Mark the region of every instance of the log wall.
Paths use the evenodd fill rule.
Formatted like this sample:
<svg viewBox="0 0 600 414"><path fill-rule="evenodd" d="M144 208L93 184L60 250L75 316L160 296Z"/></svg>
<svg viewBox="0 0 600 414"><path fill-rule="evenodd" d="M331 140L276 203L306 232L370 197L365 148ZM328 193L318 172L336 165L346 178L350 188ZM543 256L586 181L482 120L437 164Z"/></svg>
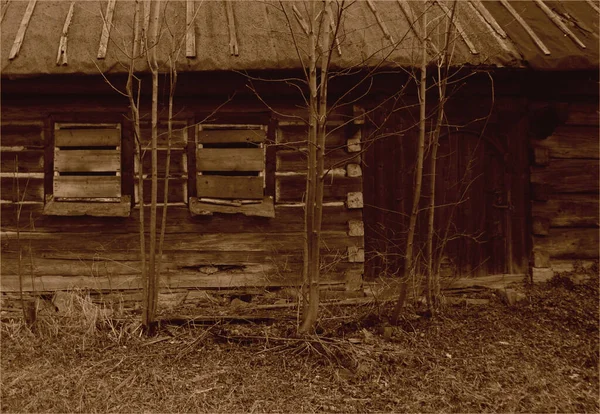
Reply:
<svg viewBox="0 0 600 414"><path fill-rule="evenodd" d="M572 271L579 265L588 266L599 257L599 197L599 121L598 104L597 100L587 102L583 101L572 103L555 103L539 102L538 106L551 105L562 109L561 119L557 127L549 134L536 135L531 138L531 155L532 159L531 176L532 199L533 275L535 281L550 278L557 272Z"/></svg>
<svg viewBox="0 0 600 414"><path fill-rule="evenodd" d="M52 141L53 122L120 122L123 126L123 147L122 186L124 194L134 195L140 180L138 167L134 165L131 129L124 117L128 115L126 102L98 97L97 101L55 96L45 96L32 101L4 99L2 115L1 236L1 292L7 293L19 291L19 266L24 290L37 293L74 288L82 288L97 291L126 291L140 288L139 217L139 200L133 197L130 217L68 217L44 215L45 196L53 189L44 175L51 172L47 150ZM188 174L197 129L193 125L213 110L190 99L180 106L178 122L189 126L187 136L179 135L173 146L167 227L162 261L163 272L160 284L163 292L179 289L226 289L273 288L299 285L301 281L304 220L303 196L306 170L306 129L304 125L272 116L262 108L230 105L216 123L260 123L268 126L266 181L273 195L275 216L271 218L214 212L210 215L191 216L187 200L195 195L196 185ZM323 210L322 275L323 286L342 290L359 288L363 274L364 248L362 218L362 175L360 171L360 143L348 140L360 135L361 125L353 125L331 131L327 139L329 173L325 185L325 205ZM164 173L165 154L162 150L159 159L159 176ZM143 176L145 195L149 195L149 177ZM149 150L143 161L146 174L150 156ZM146 230L150 227L146 208ZM285 113L289 106L278 109Z"/></svg>

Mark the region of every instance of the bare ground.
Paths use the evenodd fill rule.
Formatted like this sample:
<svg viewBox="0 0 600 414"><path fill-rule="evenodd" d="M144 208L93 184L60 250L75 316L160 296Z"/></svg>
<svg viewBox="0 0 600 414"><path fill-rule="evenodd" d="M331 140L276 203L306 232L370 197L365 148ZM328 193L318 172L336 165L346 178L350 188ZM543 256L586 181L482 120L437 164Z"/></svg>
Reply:
<svg viewBox="0 0 600 414"><path fill-rule="evenodd" d="M279 313L277 322L266 324L163 325L157 337L144 339L133 320L115 321L68 317L38 320L35 334L20 322L4 321L1 326L1 412L424 412L599 412L598 337L598 276L596 271L588 281L575 285L567 278L555 278L551 282L523 290L527 299L510 308L489 291L477 296L491 298L488 305L450 305L440 318L406 317L398 327L387 329L388 339L384 336L389 307L376 305L324 309L317 337L295 338L295 318L292 313Z"/></svg>

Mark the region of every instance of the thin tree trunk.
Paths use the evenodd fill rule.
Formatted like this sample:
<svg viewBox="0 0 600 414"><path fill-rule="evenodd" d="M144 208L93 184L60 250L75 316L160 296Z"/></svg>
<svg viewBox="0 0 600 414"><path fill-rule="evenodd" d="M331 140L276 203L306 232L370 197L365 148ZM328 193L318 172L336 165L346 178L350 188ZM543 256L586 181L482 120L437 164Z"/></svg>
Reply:
<svg viewBox="0 0 600 414"><path fill-rule="evenodd" d="M320 247L324 185L324 166L327 114L327 89L329 57L329 1L324 1L323 6L323 11L320 17L320 21L325 23L318 26L323 28L323 39L315 41L315 33L311 32L313 36L311 44L310 88L310 109L311 115L309 139L309 154L314 153L314 160L309 156L309 178L307 178L307 185L314 185L314 200L311 204L311 208L306 210L312 212L312 217L307 222L313 224L307 236L310 240L309 267L309 274L308 311L299 332L308 332L314 325L318 316L320 276ZM321 48L321 71L318 89L317 87L316 52L320 42ZM311 2L311 16L314 16L314 2Z"/></svg>
<svg viewBox="0 0 600 414"><path fill-rule="evenodd" d="M314 20L315 12L315 2L310 1L309 6L310 23L309 32L309 105L308 158L308 166L306 188L304 269L305 270L303 290L304 302L302 322L299 332L306 332L313 324L316 319L316 315L310 301L314 280L314 259L315 239L314 235L315 223L315 208L317 180L317 136L318 124L316 54L317 41L315 31L316 25Z"/></svg>
<svg viewBox="0 0 600 414"><path fill-rule="evenodd" d="M427 21L426 17L427 15L426 10L422 13L422 35L420 75L420 79L419 102L420 106L419 125L419 134L417 160L415 172L415 180L414 195L408 230L404 268L399 296L392 314L391 323L396 324L401 310L404 305L407 296L412 288L412 284L415 274L413 267L413 245L420 200L423 172L423 165L425 141L426 117L426 81L427 59L427 49L426 45L427 39L426 27Z"/></svg>

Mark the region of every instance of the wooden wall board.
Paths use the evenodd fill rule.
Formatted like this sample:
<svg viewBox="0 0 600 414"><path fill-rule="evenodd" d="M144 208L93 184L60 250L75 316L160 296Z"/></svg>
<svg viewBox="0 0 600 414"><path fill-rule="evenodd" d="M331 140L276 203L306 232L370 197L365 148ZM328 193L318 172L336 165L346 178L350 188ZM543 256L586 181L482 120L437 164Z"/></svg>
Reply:
<svg viewBox="0 0 600 414"><path fill-rule="evenodd" d="M547 251L551 258L568 259L591 259L598 258L599 234L598 228L551 228L547 236L534 238L534 244L536 248Z"/></svg>
<svg viewBox="0 0 600 414"><path fill-rule="evenodd" d="M362 182L360 177L335 177L331 178L326 178L324 184L324 202L345 200L348 192L360 192L362 189ZM279 176L276 178L277 196L277 202L298 202L302 201L306 186L306 177L303 175L298 175L294 176Z"/></svg>
<svg viewBox="0 0 600 414"><path fill-rule="evenodd" d="M171 157L169 171L171 177L176 177L186 175L188 169L186 164L187 162L187 153L182 149L171 149ZM166 166L167 150L157 150L158 162L157 164L159 177L163 178L166 171ZM145 175L150 174L152 161L151 153L148 150L142 158L143 168L143 174Z"/></svg>
<svg viewBox="0 0 600 414"><path fill-rule="evenodd" d="M204 143L261 143L265 141L266 137L265 131L261 129L200 129L197 134L197 143Z"/></svg>
<svg viewBox="0 0 600 414"><path fill-rule="evenodd" d="M168 206L168 218L167 225L169 233L189 233L193 234L204 233L247 233L262 232L271 233L302 232L304 228L304 211L302 206L292 207L275 205L275 218L270 218L215 214L211 216L203 216L191 217L187 206ZM139 208L132 209L130 218L60 217L48 217L43 215L43 202L38 204L27 204L22 206L21 217L21 231L29 231L33 229L40 232L49 233L87 233L91 235L100 232L107 234L118 234L137 233L139 224ZM362 218L362 212L358 210L350 210L342 206L323 206L323 231L347 231L347 222L351 220L359 222ZM3 204L0 211L1 217L0 227L5 231L16 231L15 205L9 204ZM145 215L145 228L149 229L149 214ZM162 207L157 207L158 215L162 215ZM33 224L29 224L32 218Z"/></svg>
<svg viewBox="0 0 600 414"><path fill-rule="evenodd" d="M62 172L102 172L121 171L121 154L120 150L110 150L88 149L86 150L63 150L55 151L54 166L54 170Z"/></svg>
<svg viewBox="0 0 600 414"><path fill-rule="evenodd" d="M75 198L112 198L121 197L121 177L117 176L55 176L53 180L54 184L53 192L54 197Z"/></svg>
<svg viewBox="0 0 600 414"><path fill-rule="evenodd" d="M557 199L553 199L543 202L532 202L532 212L533 216L544 217L550 220L551 227L596 227L600 225L600 206L597 194L591 194L587 195L581 194L575 194L569 199L563 200Z"/></svg>
<svg viewBox="0 0 600 414"><path fill-rule="evenodd" d="M207 175L199 175L196 177L197 185L197 197L233 199L262 199L264 194L263 188L265 180L261 177L247 176L229 176Z"/></svg>
<svg viewBox="0 0 600 414"><path fill-rule="evenodd" d="M277 159L277 171L282 172L302 172L306 173L307 169L307 153L297 150L289 150L281 149L276 153ZM349 163L360 164L361 160L360 155L350 154L345 150L340 148L329 151L328 152L325 157L324 164L326 169L332 168L343 168Z"/></svg>
<svg viewBox="0 0 600 414"><path fill-rule="evenodd" d="M44 199L44 180L40 178L30 178L18 177L18 186L17 183L17 179L13 177L2 177L0 180L0 197L2 200L21 201L27 201L25 202L35 201L42 202ZM17 188L19 193L17 196Z"/></svg>
<svg viewBox="0 0 600 414"><path fill-rule="evenodd" d="M591 160L573 159L554 159L547 167L532 167L531 174L531 182L535 184L546 184L550 185L553 193L597 193L600 184L599 177L599 161L596 159Z"/></svg>
<svg viewBox="0 0 600 414"><path fill-rule="evenodd" d="M55 146L60 147L94 146L121 146L121 130L114 128L82 129L73 129L59 129L54 131Z"/></svg>
<svg viewBox="0 0 600 414"><path fill-rule="evenodd" d="M285 146L298 147L300 148L307 147L307 125L302 124L300 125L279 125L277 136L277 144L284 144ZM345 127L336 128L329 131L326 137L326 146L328 149L339 148L345 148L347 139Z"/></svg>
<svg viewBox="0 0 600 414"><path fill-rule="evenodd" d="M44 154L43 150L25 150L21 151L0 151L0 171L9 173L20 172L44 172Z"/></svg>
<svg viewBox="0 0 600 414"><path fill-rule="evenodd" d="M600 146L599 131L598 127L561 126L556 129L552 135L545 139L535 141L533 146L548 149L549 156L552 158L571 159L596 159L600 158Z"/></svg>
<svg viewBox="0 0 600 414"><path fill-rule="evenodd" d="M198 148L196 155L196 168L198 172L203 171L263 171L265 168L265 154L263 148Z"/></svg>
<svg viewBox="0 0 600 414"><path fill-rule="evenodd" d="M22 146L29 149L43 149L44 145L43 123L39 122L33 123L26 123L22 121L21 123L4 123L4 118L0 129L1 145L8 147Z"/></svg>

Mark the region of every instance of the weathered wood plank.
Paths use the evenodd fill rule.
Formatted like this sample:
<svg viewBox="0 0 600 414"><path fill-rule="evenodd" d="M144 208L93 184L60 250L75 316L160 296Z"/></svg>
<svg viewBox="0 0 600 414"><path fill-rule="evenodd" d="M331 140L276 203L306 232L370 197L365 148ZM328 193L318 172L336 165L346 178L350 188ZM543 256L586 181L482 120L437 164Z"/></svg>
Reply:
<svg viewBox="0 0 600 414"><path fill-rule="evenodd" d="M592 160L554 159L547 167L532 167L531 174L531 182L535 184L546 184L551 186L553 192L574 193L582 192L597 193L599 186L599 164L598 160Z"/></svg>
<svg viewBox="0 0 600 414"><path fill-rule="evenodd" d="M302 238L301 233L224 233L204 234L184 233L186 234L170 233L165 234L165 252L180 251L192 252L205 251L259 251L275 253L301 251L302 247ZM128 251L137 251L139 247L139 235L134 233L123 234L83 233L45 233L37 232L21 232L21 242L26 241L34 251L59 251L81 253L87 252ZM345 231L323 231L322 245L331 255L335 252L345 252L348 246L364 247L363 237L349 237ZM2 252L16 251L16 234L12 232L2 232Z"/></svg>
<svg viewBox="0 0 600 414"><path fill-rule="evenodd" d="M345 201L348 193L361 191L361 181L360 177L335 177L331 178L327 177L324 182L324 201ZM302 201L306 185L306 177L301 175L296 176L279 176L276 178L277 198L277 202L295 202Z"/></svg>
<svg viewBox="0 0 600 414"><path fill-rule="evenodd" d="M53 180L53 193L55 198L61 197L66 198L108 198L121 197L121 177L117 176L55 176Z"/></svg>
<svg viewBox="0 0 600 414"><path fill-rule="evenodd" d="M278 130L277 139L277 143L280 144L292 145L296 147L307 147L307 138L308 130L306 125L280 125ZM330 149L335 148L345 148L347 139L346 134L345 127L333 127L328 130L326 138L326 147Z"/></svg>
<svg viewBox="0 0 600 414"><path fill-rule="evenodd" d="M2 200L21 201L35 201L44 202L44 183L42 178L18 178L18 186L17 183L17 179L10 177L2 177L0 180L0 197Z"/></svg>
<svg viewBox="0 0 600 414"><path fill-rule="evenodd" d="M55 151L54 164L54 170L62 172L116 172L121 170L121 154L119 150L97 150L61 150Z"/></svg>
<svg viewBox="0 0 600 414"><path fill-rule="evenodd" d="M177 202L188 202L185 196L187 187L186 178L169 178L168 202L174 203ZM151 203L151 178L144 179L144 203ZM158 203L162 203L164 199L165 179L159 177L157 184ZM136 191L136 198L137 196L137 189Z"/></svg>
<svg viewBox="0 0 600 414"><path fill-rule="evenodd" d="M188 127L187 124L183 124L180 122L174 122L171 137L171 148L173 149L185 147L188 141L188 134L193 134L193 127ZM160 148L167 148L169 141L168 128L164 123L159 123L158 127L157 146ZM152 130L150 125L142 124L140 130L142 144L149 149L151 141Z"/></svg>
<svg viewBox="0 0 600 414"><path fill-rule="evenodd" d="M97 129L58 129L54 131L55 141L55 146L60 147L93 146L121 146L121 130L114 128L99 128Z"/></svg>
<svg viewBox="0 0 600 414"><path fill-rule="evenodd" d="M49 216L66 216L70 217L79 216L108 217L129 217L131 210L131 200L130 196L125 196L118 202L100 202L96 203L82 202L58 201L54 199L47 200L44 209L44 215Z"/></svg>
<svg viewBox="0 0 600 414"><path fill-rule="evenodd" d="M294 171L297 172L307 172L307 153L296 150L279 150L277 153L277 171L282 172ZM343 149L336 149L327 153L325 157L325 169L334 168L344 168L349 163L360 164L360 155L349 154Z"/></svg>
<svg viewBox="0 0 600 414"><path fill-rule="evenodd" d="M553 134L544 140L540 140L535 142L536 147L543 148L547 148L550 158L578 159L576 158L593 158L598 159L600 150L599 137L599 131L597 127L570 127L560 126L555 130Z"/></svg>
<svg viewBox="0 0 600 414"><path fill-rule="evenodd" d="M266 134L265 130L259 129L204 129L198 131L197 135L198 143L260 143L264 142L266 138Z"/></svg>
<svg viewBox="0 0 600 414"><path fill-rule="evenodd" d="M8 152L4 151L0 152L0 171L5 172L44 172L44 152L41 150L23 150L25 151ZM2 137L2 141L4 141L4 137Z"/></svg>
<svg viewBox="0 0 600 414"><path fill-rule="evenodd" d="M597 228L558 228L550 230L548 235L544 237L534 237L534 244L537 248L547 251L551 258L570 259L589 259L598 258L599 254L598 245L599 247L599 232Z"/></svg>
<svg viewBox="0 0 600 414"><path fill-rule="evenodd" d="M599 126L599 118L600 118L598 110L599 110L598 102L593 103L573 103L569 105L569 111L567 120L565 124L572 125L582 125Z"/></svg>
<svg viewBox="0 0 600 414"><path fill-rule="evenodd" d="M6 124L2 123L0 131L1 141L1 145L4 147L23 147L31 149L39 148L43 148L44 144L43 128L43 124L39 123L25 124Z"/></svg>
<svg viewBox="0 0 600 414"><path fill-rule="evenodd" d="M532 207L532 215L549 219L551 227L596 227L600 225L600 212L598 195L572 195L571 199L562 200L552 199L545 202L533 202Z"/></svg>
<svg viewBox="0 0 600 414"><path fill-rule="evenodd" d="M202 216L211 215L215 213L236 214L242 214L246 216L252 216L274 218L275 216L274 202L272 197L264 197L260 203L252 204L245 204L238 206L221 205L214 203L209 203L195 197L190 199L189 204L190 213L194 216L198 215Z"/></svg>
<svg viewBox="0 0 600 414"><path fill-rule="evenodd" d="M248 217L236 214L191 217L187 206L168 207L167 231L174 233L243 233L262 232L271 233L302 232L304 227L303 207L291 207L275 205L275 218L253 217ZM84 233L95 234L99 232L110 234L135 233L138 231L139 209L134 209L131 213L131 218L126 220L117 218L69 217L49 217L42 215L43 204L22 205L20 230L29 230L33 228L37 231L52 233ZM348 231L348 221L362 221L362 215L360 210L350 210L342 206L323 206L323 231ZM6 231L16 231L15 205L0 205L0 227ZM149 215L146 215L146 229L149 229ZM162 215L162 208L158 207L158 215ZM30 226L30 216L34 224Z"/></svg>
<svg viewBox="0 0 600 414"><path fill-rule="evenodd" d="M187 171L187 158L184 149L171 149L171 157L169 170L170 176L179 176L185 174ZM167 150L160 150L157 152L158 160L158 171L159 177L164 175L166 171L166 166ZM147 152L142 159L143 167L143 174L151 174L151 165L152 161L151 157L151 153Z"/></svg>
<svg viewBox="0 0 600 414"><path fill-rule="evenodd" d="M205 175L197 175L197 197L233 199L263 199L263 189L264 181L263 177L247 176L227 176Z"/></svg>
<svg viewBox="0 0 600 414"><path fill-rule="evenodd" d="M197 171L261 171L265 169L265 156L263 148L198 148L196 156L196 165Z"/></svg>

